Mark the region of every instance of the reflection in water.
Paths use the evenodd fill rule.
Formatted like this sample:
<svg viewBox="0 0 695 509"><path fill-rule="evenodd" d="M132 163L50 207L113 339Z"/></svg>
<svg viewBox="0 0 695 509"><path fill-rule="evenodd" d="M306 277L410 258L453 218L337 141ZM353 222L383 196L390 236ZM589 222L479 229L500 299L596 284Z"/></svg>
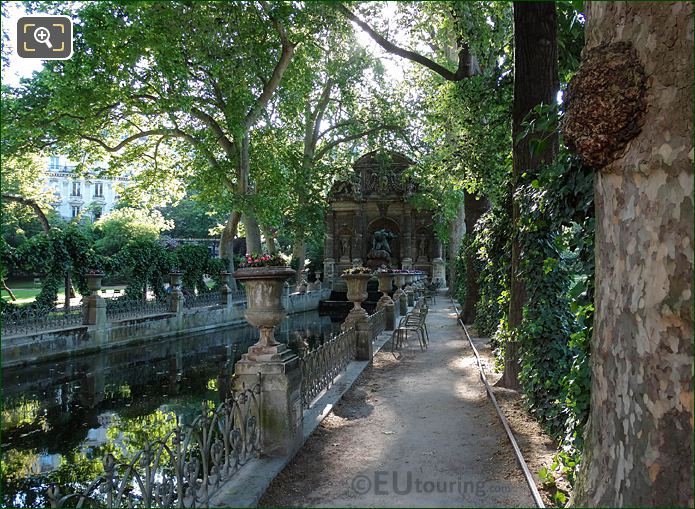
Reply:
<svg viewBox="0 0 695 509"><path fill-rule="evenodd" d="M235 362L258 338L257 330L250 327L233 327L206 333L161 340L69 359L3 370L2 449L2 506L38 507L48 505L42 494L49 483L65 486L88 483L102 472L101 459L109 452L118 457L131 457L149 441L166 434L175 424L176 417L190 423L205 401L217 404L226 388ZM339 324L332 324L329 318L311 312L290 316L281 325L275 336L296 351L304 342L313 348L338 331Z"/></svg>

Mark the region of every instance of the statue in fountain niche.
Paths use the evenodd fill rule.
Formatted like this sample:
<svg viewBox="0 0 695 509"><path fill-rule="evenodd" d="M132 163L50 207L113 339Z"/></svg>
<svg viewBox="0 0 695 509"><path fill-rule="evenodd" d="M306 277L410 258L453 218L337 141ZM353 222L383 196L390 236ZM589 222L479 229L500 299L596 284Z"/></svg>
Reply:
<svg viewBox="0 0 695 509"><path fill-rule="evenodd" d="M370 261L369 266L374 265L378 266L381 264L389 265L392 253L389 241L397 237L392 231L381 229L373 232L372 243L372 248L367 257Z"/></svg>

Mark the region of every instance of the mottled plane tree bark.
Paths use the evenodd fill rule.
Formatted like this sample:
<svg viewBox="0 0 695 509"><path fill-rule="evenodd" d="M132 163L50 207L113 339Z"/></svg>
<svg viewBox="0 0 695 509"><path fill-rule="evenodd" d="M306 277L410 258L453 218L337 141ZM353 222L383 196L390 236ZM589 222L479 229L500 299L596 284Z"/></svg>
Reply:
<svg viewBox="0 0 695 509"><path fill-rule="evenodd" d="M585 449L573 503L580 506L632 506L693 507L693 12L693 3L590 2L587 8L586 44L580 70L570 86L568 115L564 127L565 138L587 162L598 169L595 185L596 221L596 281L594 335L591 348L592 378L591 405Z"/></svg>

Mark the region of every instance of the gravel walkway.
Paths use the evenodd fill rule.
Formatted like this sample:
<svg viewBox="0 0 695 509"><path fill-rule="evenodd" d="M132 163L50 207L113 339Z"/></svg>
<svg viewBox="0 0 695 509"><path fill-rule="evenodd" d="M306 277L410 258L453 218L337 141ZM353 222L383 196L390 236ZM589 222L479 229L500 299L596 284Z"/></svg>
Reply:
<svg viewBox="0 0 695 509"><path fill-rule="evenodd" d="M427 322L431 338L430 349L421 352L416 340L394 357L387 345L310 438L295 458L273 482L261 501L260 506L305 507L420 507L533 506L533 502L498 418L486 397L475 366L448 299L440 297L430 311Z"/></svg>

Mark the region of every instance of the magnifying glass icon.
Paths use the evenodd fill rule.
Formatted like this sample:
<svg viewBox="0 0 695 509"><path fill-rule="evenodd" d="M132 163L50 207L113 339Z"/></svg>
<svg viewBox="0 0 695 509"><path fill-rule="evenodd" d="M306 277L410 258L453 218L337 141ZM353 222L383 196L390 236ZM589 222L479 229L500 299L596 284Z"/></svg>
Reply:
<svg viewBox="0 0 695 509"><path fill-rule="evenodd" d="M48 29L44 27L38 27L34 32L34 38L38 44L45 44L50 50L52 47L50 40L50 33Z"/></svg>

